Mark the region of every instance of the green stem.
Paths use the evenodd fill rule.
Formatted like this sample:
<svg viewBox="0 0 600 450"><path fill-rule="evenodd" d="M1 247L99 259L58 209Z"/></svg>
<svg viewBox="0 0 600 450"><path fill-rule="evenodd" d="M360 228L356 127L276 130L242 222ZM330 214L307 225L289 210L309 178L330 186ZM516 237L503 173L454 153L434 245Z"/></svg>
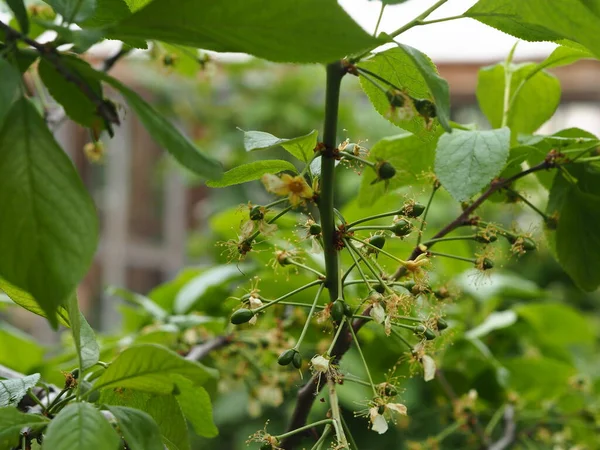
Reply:
<svg viewBox="0 0 600 450"><path fill-rule="evenodd" d="M478 262L474 259L460 256L445 253L435 252L430 252L428 253L432 256L445 257L447 258L454 259L475 264Z"/></svg>
<svg viewBox="0 0 600 450"><path fill-rule="evenodd" d="M456 20L468 17L464 15L457 15L455 16L450 16L438 19L434 19L425 21L421 21L415 25L420 26L421 26L450 21Z"/></svg>
<svg viewBox="0 0 600 450"><path fill-rule="evenodd" d="M376 37L378 32L379 28L384 12L385 8L387 5L386 3L382 2L379 14L373 36Z"/></svg>
<svg viewBox="0 0 600 450"><path fill-rule="evenodd" d="M534 205L522 195L518 192L509 187L504 188L517 197L527 205L534 211L539 215L546 221L548 221L549 217L542 211Z"/></svg>
<svg viewBox="0 0 600 450"><path fill-rule="evenodd" d="M424 228L426 221L427 216L430 209L431 204L435 194L440 187L440 183L436 180L434 183L433 188L421 220L421 224L419 230L416 246L418 247L421 242Z"/></svg>
<svg viewBox="0 0 600 450"><path fill-rule="evenodd" d="M292 209L293 207L294 206L290 205L278 213L273 217L267 221L268 225L273 223ZM253 240L257 238L261 231L257 230L246 240L251 243Z"/></svg>
<svg viewBox="0 0 600 450"><path fill-rule="evenodd" d="M509 53L504 64L505 78L504 94L503 109L503 115L502 120L501 127L507 126L508 119L508 115L510 110L511 101L511 94L510 96L511 87L512 73L510 65L511 65L513 58L518 42L516 42Z"/></svg>
<svg viewBox="0 0 600 450"><path fill-rule="evenodd" d="M382 231L389 231L393 228L392 226L382 225L380 226L374 225L370 226L361 226L355 227L354 226L353 231L367 230Z"/></svg>
<svg viewBox="0 0 600 450"><path fill-rule="evenodd" d="M277 200L266 205L264 205L264 208L268 210L268 209L272 207L288 201L288 198L284 198Z"/></svg>
<svg viewBox="0 0 600 450"><path fill-rule="evenodd" d="M335 164L334 150L336 146L336 141L339 101L341 82L344 72L341 62L337 62L327 65L327 74L323 142L325 149L321 157L321 191L319 199L319 209L323 240L326 271L326 283L331 301L335 301L338 297L338 279L339 275L338 254L335 244L336 234L334 212Z"/></svg>
<svg viewBox="0 0 600 450"><path fill-rule="evenodd" d="M381 253L386 256L390 258L403 265L406 265L407 262L384 250L379 248L368 242L350 235L349 238L358 242L372 249L377 253Z"/></svg>
<svg viewBox="0 0 600 450"><path fill-rule="evenodd" d="M311 450L321 450L323 445L332 429L331 425L327 425L324 430L322 435L321 436L312 448Z"/></svg>
<svg viewBox="0 0 600 450"><path fill-rule="evenodd" d="M365 159L352 154L344 151L345 152L340 152L340 155L345 158L352 159L374 168L376 165L376 163L366 160Z"/></svg>
<svg viewBox="0 0 600 450"><path fill-rule="evenodd" d="M36 395L29 389L27 392L30 398L37 404L41 407L43 413L44 412L45 412L47 408L46 407Z"/></svg>
<svg viewBox="0 0 600 450"><path fill-rule="evenodd" d="M359 224L362 223L369 221L396 215L400 214L400 210L395 210L395 211L377 214L376 215L364 217L348 224L346 225L346 229L350 229Z"/></svg>
<svg viewBox="0 0 600 450"><path fill-rule="evenodd" d="M325 285L321 284L316 295L308 315L306 322L299 338L294 348L298 349L302 342L309 327L311 319L316 307L324 286Z"/></svg>
<svg viewBox="0 0 600 450"><path fill-rule="evenodd" d="M329 393L331 413L333 420L333 425L335 429L340 450L345 450L349 449L349 446L343 428L340 416L341 416L340 411L339 404L336 391L336 383L332 379L328 379Z"/></svg>
<svg viewBox="0 0 600 450"><path fill-rule="evenodd" d="M355 332L354 331L352 326L349 327L349 328L351 332L352 336L360 357L365 369L372 389L375 397L379 396L378 395L377 391L374 384L368 365L364 357L362 350Z"/></svg>
<svg viewBox="0 0 600 450"><path fill-rule="evenodd" d="M369 77L373 77L387 85L391 88L401 91L402 89L383 77L367 69L361 67L357 67L357 69L361 74L365 78L385 93L389 90L383 87Z"/></svg>
<svg viewBox="0 0 600 450"><path fill-rule="evenodd" d="M287 264L295 266L311 272L317 275L322 280L326 278L324 274L323 274L317 270L298 262L289 258L286 261Z"/></svg>
<svg viewBox="0 0 600 450"><path fill-rule="evenodd" d="M413 346L396 330L392 328L392 333L402 341L411 351L413 350Z"/></svg>
<svg viewBox="0 0 600 450"><path fill-rule="evenodd" d="M352 435L351 431L346 422L342 414L340 414L340 417L342 424L344 430L350 443L352 449L358 449L358 446Z"/></svg>
<svg viewBox="0 0 600 450"><path fill-rule="evenodd" d="M353 250L356 256L361 259L364 263L381 285L383 285L387 293L391 294L393 291L387 286L383 280L367 259L361 255L358 249L352 244L350 240L346 239L345 241L347 246Z"/></svg>
<svg viewBox="0 0 600 450"><path fill-rule="evenodd" d="M327 356L332 356L331 353L332 352L336 342L340 335L342 330L344 327L344 322L343 322L339 324L333 339L326 353ZM350 327L352 326L350 323Z"/></svg>
<svg viewBox="0 0 600 450"><path fill-rule="evenodd" d="M459 420L449 426L443 430L434 437L434 441L438 443L439 443L459 429L464 423L464 421L460 420Z"/></svg>
<svg viewBox="0 0 600 450"><path fill-rule="evenodd" d="M278 303L283 300L292 296L306 289L319 284L323 284L323 281L319 280L316 280L292 291L282 296L277 299L271 301L256 309L252 310L255 314L267 308L268 307Z"/></svg>
<svg viewBox="0 0 600 450"><path fill-rule="evenodd" d="M458 236L445 237L433 239L431 239L423 243L424 246L429 247L436 243L450 241L472 240L476 239L479 236L475 234L472 235Z"/></svg>
<svg viewBox="0 0 600 450"><path fill-rule="evenodd" d="M278 438L276 439L281 440L293 435L304 431L317 426L326 424L330 424L334 421L331 419L325 419L318 421L301 427L286 433L279 435L273 437Z"/></svg>

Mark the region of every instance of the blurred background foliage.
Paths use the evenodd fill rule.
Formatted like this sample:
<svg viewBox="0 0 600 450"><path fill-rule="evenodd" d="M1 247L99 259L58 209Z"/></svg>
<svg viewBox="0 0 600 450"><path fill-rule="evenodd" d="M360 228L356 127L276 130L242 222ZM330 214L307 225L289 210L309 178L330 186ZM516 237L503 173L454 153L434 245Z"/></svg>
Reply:
<svg viewBox="0 0 600 450"><path fill-rule="evenodd" d="M443 311L450 325L428 350L441 372L432 381L424 382L422 366L412 360L408 347L397 336L386 337L381 327L370 323L360 333L363 350L377 384L393 378L401 388L398 399L408 407L408 417L400 417L387 434L380 436L368 429L368 420L353 413L367 408L370 388L349 379L366 377L355 348L341 361L341 372L349 375L339 392L346 419L360 449L479 448L480 432L496 440L507 430L503 415L508 404L514 408L517 427L516 449L598 449L600 369L599 345L599 293L584 294L576 288L555 261L545 241L541 220L525 205L498 198L478 212L485 220L525 231L538 242L538 249L520 256L512 253L509 244L500 239L493 249L495 269L485 276L463 261L435 258L431 273L431 288L448 290L450 296L422 304L421 316ZM122 347L138 341L162 343L184 354L195 344L234 331L233 343L213 353L202 362L219 369L222 377L211 393L219 436L212 439L194 438L194 449L244 450L249 436L266 425L275 434L283 432L294 405L296 389L307 380L307 360L323 350L330 332L312 328L301 348L305 363L303 372L277 365L277 355L294 344L306 319L306 311L282 306L259 318L258 325L231 328L228 318L242 296L255 286L265 298L275 298L312 280L307 274L272 265L274 248L304 247L304 258L318 268L321 258L308 252L310 244L302 233L306 215L292 212L278 222L280 234L261 243L246 261L230 260L222 244L235 237L248 212L247 204L266 204L273 200L258 181L224 189L209 190L197 208L203 212L187 239L189 267L150 291L138 293L115 289L111 292L121 298L122 332L100 335L104 360L110 360ZM281 148L253 154L244 151L242 130L261 130L288 139L322 127L324 70L318 66L275 65L256 60L216 63L185 48L156 45L150 58L133 59L125 66L129 77L153 93L153 103L188 129L200 147L222 161L226 169L260 158L288 158ZM73 368L75 355L66 332L61 343L46 345L4 321L0 325L0 363L24 373L41 372L44 379L59 384L64 381L61 371ZM383 138L402 133L373 110L354 77L346 77L342 90L339 137L370 147ZM361 181L358 171L339 166L337 207L348 220L397 208L408 198L425 203L430 193L432 177L425 173L413 186L389 193L367 207L359 207L356 198ZM435 196L424 236L431 236L457 215L461 208L442 190ZM459 241L440 244L438 250L461 256L488 253L480 244ZM415 231L406 239L389 239L386 250L405 258L415 244ZM524 180L530 202L548 195L535 180ZM301 292L291 300L311 304L315 289ZM166 156L154 173L155 183L160 184L163 169L173 164ZM321 417L328 407L324 400L315 402L314 417ZM203 183L187 172L185 181L191 186ZM0 314L9 314L10 302L2 300ZM382 258L380 264L390 272L396 266ZM402 337L414 345L417 339L409 332ZM354 305L365 291L352 296ZM385 371L397 361L394 372Z"/></svg>

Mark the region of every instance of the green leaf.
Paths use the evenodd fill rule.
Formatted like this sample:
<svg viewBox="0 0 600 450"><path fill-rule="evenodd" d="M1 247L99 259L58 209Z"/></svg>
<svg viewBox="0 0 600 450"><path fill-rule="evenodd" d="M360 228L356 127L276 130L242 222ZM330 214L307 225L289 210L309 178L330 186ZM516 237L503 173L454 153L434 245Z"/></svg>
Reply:
<svg viewBox="0 0 600 450"><path fill-rule="evenodd" d="M242 52L277 62L328 63L349 55L376 47L383 42L368 34L354 22L335 0L281 0L266 7L262 0L223 0L216 2L209 0L193 0L179 3L175 9L171 0L155 0L115 26L112 34L116 39L134 38L155 40L222 52Z"/></svg>
<svg viewBox="0 0 600 450"><path fill-rule="evenodd" d="M0 289L17 305L35 314L47 318L46 314L37 301L28 293L16 287L0 277ZM56 320L61 324L67 327L70 327L68 312L64 306L60 306L56 312Z"/></svg>
<svg viewBox="0 0 600 450"><path fill-rule="evenodd" d="M279 138L268 133L259 131L244 131L244 146L247 151L263 150L279 146L281 146L293 156L299 160L306 163L312 159L317 142L317 138L318 134L317 130L313 130L306 135L289 139Z"/></svg>
<svg viewBox="0 0 600 450"><path fill-rule="evenodd" d="M539 67L543 69L569 65L582 59L593 59L594 57L592 53L584 47L574 44L576 46L559 46L549 55L547 59L540 63Z"/></svg>
<svg viewBox="0 0 600 450"><path fill-rule="evenodd" d="M559 80L549 73L540 69L538 64L528 63L517 65L511 65L510 69L512 73L510 87L510 95L511 101L506 125L512 130L514 139L520 133L532 133L552 117L560 102L561 90ZM477 96L480 107L490 122L493 128L499 128L502 124L504 107L505 67L504 63L482 68L479 72L479 76L477 88Z"/></svg>
<svg viewBox="0 0 600 450"><path fill-rule="evenodd" d="M583 45L593 52L596 56L600 56L600 35L596 32L600 26L600 18L596 15L580 0L529 0L525 2L517 2L513 0L481 0L467 11L465 15L516 37L530 41L555 41L563 38L575 41Z"/></svg>
<svg viewBox="0 0 600 450"><path fill-rule="evenodd" d="M42 416L31 414L25 414L19 411L14 407L4 407L0 409L0 448L5 449L13 448L19 440L20 432L23 428L30 428L34 431L40 430L48 424L49 420Z"/></svg>
<svg viewBox="0 0 600 450"><path fill-rule="evenodd" d="M575 369L568 365L548 358L535 358L530 359L522 358L514 358L504 362L504 366L510 371L510 387L520 394L524 400L535 401L551 401L563 394L569 389L568 379L576 373Z"/></svg>
<svg viewBox="0 0 600 450"><path fill-rule="evenodd" d="M465 201L478 192L489 183L501 172L508 158L510 143L510 131L507 127L495 130L483 131L470 131L456 130L451 134L445 134L440 137L436 150L435 165L435 173L446 190L458 201Z"/></svg>
<svg viewBox="0 0 600 450"><path fill-rule="evenodd" d="M441 98L445 98L441 81L435 79L436 67L426 56L414 49L409 54L405 48L393 48L377 54L365 61L359 63L358 66L367 70L386 80L397 88L403 90L414 99L428 99L434 101L428 82L436 84L436 95ZM392 111L389 100L384 92L367 79L367 77L382 87L385 91L391 87L372 76L362 74L359 78L361 86L378 113L397 126L411 132L423 140L427 139L432 134L425 120L411 106L409 115L405 117ZM447 114L447 98L439 107L443 117ZM427 73L427 80L422 74Z"/></svg>
<svg viewBox="0 0 600 450"><path fill-rule="evenodd" d="M222 168L219 162L203 154L167 120L137 94L112 77L100 72L94 72L98 77L118 90L123 96L131 108L135 111L143 125L156 142L172 154L175 159L185 167L200 175L210 179L219 179L222 175Z"/></svg>
<svg viewBox="0 0 600 450"><path fill-rule="evenodd" d="M219 286L228 283L237 278L245 277L240 271L240 267L229 265L220 265L211 268L201 273L182 286L176 296L173 309L176 314L185 314L191 311L195 305L201 303L204 298L213 292L211 288Z"/></svg>
<svg viewBox="0 0 600 450"><path fill-rule="evenodd" d="M282 160L261 160L238 166L224 173L222 179L215 181L208 181L207 186L215 188L220 187L225 187L243 183L261 178L265 174L278 173L284 171L291 171L295 173L297 172L295 167L290 162Z"/></svg>
<svg viewBox="0 0 600 450"><path fill-rule="evenodd" d="M585 291L594 291L600 284L600 226L600 173L585 165L568 165L568 172L578 180L576 184L571 183L562 172L557 172L550 194L548 214L558 214L558 225L556 231L556 251L560 264L578 286Z"/></svg>
<svg viewBox="0 0 600 450"><path fill-rule="evenodd" d="M76 402L68 405L51 421L44 438L42 450L66 450L92 448L96 450L117 450L120 440L116 432L100 412L91 404L84 402Z"/></svg>
<svg viewBox="0 0 600 450"><path fill-rule="evenodd" d="M441 126L448 132L453 132L450 123L450 96L448 82L439 76L434 65L429 57L415 48L402 44L396 44L409 55L429 88L430 92L433 97L436 108L437 118Z"/></svg>
<svg viewBox="0 0 600 450"><path fill-rule="evenodd" d="M1 128L5 118L15 100L16 100L20 93L21 85L21 77L18 70L4 58L0 58L0 80L2 80L2 87L0 90L0 128Z"/></svg>
<svg viewBox="0 0 600 450"><path fill-rule="evenodd" d="M43 361L43 357L45 353L45 349L40 345L29 335L6 322L0 322L0 363L22 373L27 373L36 369Z"/></svg>
<svg viewBox="0 0 600 450"><path fill-rule="evenodd" d="M503 311L496 311L491 313L481 324L465 333L465 337L472 339L479 339L485 336L494 330L506 328L516 323L518 317L514 310L507 310Z"/></svg>
<svg viewBox="0 0 600 450"><path fill-rule="evenodd" d="M55 11L63 17L65 21L69 23L73 22L77 23L85 20L93 15L96 10L97 4L97 0L45 0L46 3L50 4Z"/></svg>
<svg viewBox="0 0 600 450"><path fill-rule="evenodd" d="M71 119L85 127L97 129L104 129L103 119L97 113L97 108L93 101L71 82L66 80L64 76L51 64L42 58L37 69L43 82L54 99L63 106L65 112ZM63 56L61 60L71 73L90 88L98 97L102 98L102 89L101 84L98 80L84 76L83 73L93 70L87 63L79 58L72 56ZM82 66L88 66L80 70L77 68Z"/></svg>
<svg viewBox="0 0 600 450"><path fill-rule="evenodd" d="M71 319L71 330L77 353L79 364L79 368L81 373L95 365L99 359L100 350L93 330L79 309L77 297L74 293L69 300L69 316Z"/></svg>
<svg viewBox="0 0 600 450"><path fill-rule="evenodd" d="M96 0L97 4L97 7L93 15L92 15L80 24L83 27L90 27L95 28L104 27L115 23L131 15L131 11L125 0Z"/></svg>
<svg viewBox="0 0 600 450"><path fill-rule="evenodd" d="M583 164L568 165L567 171L578 180L576 184L571 183L561 171L557 173L553 183L548 204L548 215L558 214L558 226L556 230L556 249L558 260L563 268L578 286L585 291L592 291L600 287L600 271L597 270L600 265L600 203L600 173L596 170Z"/></svg>
<svg viewBox="0 0 600 450"><path fill-rule="evenodd" d="M181 408L184 415L192 425L195 432L200 436L211 438L218 435L218 430L213 422L212 409L210 398L206 390L199 386L195 386L187 380L182 379L177 381L177 386L179 389L179 393L176 397L178 403Z"/></svg>
<svg viewBox="0 0 600 450"><path fill-rule="evenodd" d="M27 13L23 0L6 0L6 2L12 11L19 24L20 30L23 34L27 35L29 32L29 21Z"/></svg>
<svg viewBox="0 0 600 450"><path fill-rule="evenodd" d="M170 450L189 450L190 448L187 425L180 407L178 403L173 395L161 395L151 394L126 389L117 391L113 390L104 390L101 395L100 400L103 404L112 405L127 406L141 410L150 415L158 426L161 434L162 440Z"/></svg>
<svg viewBox="0 0 600 450"><path fill-rule="evenodd" d="M186 360L173 351L156 345L147 344L128 348L121 353L95 383L94 389L103 389L111 387L129 388L147 392L167 394L173 392L175 387L172 375L181 375L200 385L215 377L215 371L206 367L199 363Z"/></svg>
<svg viewBox="0 0 600 450"><path fill-rule="evenodd" d="M377 142L371 149L369 153L369 160L376 161L389 161L396 169L396 175L389 180L387 187L384 183L371 184L376 178L376 172L367 166L362 170L361 182L358 197L359 205L364 206L372 205L380 199L387 190L391 191L402 186L416 184L422 182L422 175L430 171L433 164L437 139L433 139L426 142L409 133L405 133L395 136L387 137ZM441 128L436 132L437 136L441 135Z"/></svg>
<svg viewBox="0 0 600 450"><path fill-rule="evenodd" d="M0 380L0 407L13 406L17 406L23 397L27 395L27 391L36 385L40 378L40 374L38 373L21 378L2 380Z"/></svg>
<svg viewBox="0 0 600 450"><path fill-rule="evenodd" d="M539 339L552 345L569 348L575 345L586 345L591 346L594 342L594 332L587 320L582 314L573 308L567 305L559 303L531 303L520 305L515 308L516 313L533 327L536 332L535 336ZM553 330L548 334L547 330Z"/></svg>
<svg viewBox="0 0 600 450"><path fill-rule="evenodd" d="M94 205L70 160L55 141L43 120L29 101L23 98L13 105L0 133L0 208L4 216L12 219L0 221L0 276L10 283L27 292L38 302L53 326L57 325L56 314L87 270L95 252L98 226Z"/></svg>
<svg viewBox="0 0 600 450"><path fill-rule="evenodd" d="M164 448L161 442L161 436L159 428L153 418L147 413L138 409L121 406L109 406L108 410L114 415L117 420L119 428L125 439L127 446L130 450L163 450Z"/></svg>
<svg viewBox="0 0 600 450"><path fill-rule="evenodd" d="M163 309L159 305L149 298L140 294L132 292L126 289L114 286L109 286L106 290L108 295L120 297L130 303L139 306L152 316L156 321L164 321L169 316L168 312Z"/></svg>

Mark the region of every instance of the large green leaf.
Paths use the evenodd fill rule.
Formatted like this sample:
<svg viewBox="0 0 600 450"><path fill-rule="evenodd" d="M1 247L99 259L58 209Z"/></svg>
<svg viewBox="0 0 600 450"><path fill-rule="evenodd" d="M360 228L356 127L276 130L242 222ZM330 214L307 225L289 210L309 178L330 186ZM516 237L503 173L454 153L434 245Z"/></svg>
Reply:
<svg viewBox="0 0 600 450"><path fill-rule="evenodd" d="M199 436L208 437L214 437L218 435L218 430L214 424L212 414L212 408L210 398L206 390L199 386L195 386L187 380L183 379L178 379L177 384L179 392L176 398L185 416L191 424L194 430Z"/></svg>
<svg viewBox="0 0 600 450"><path fill-rule="evenodd" d="M219 162L203 154L171 123L146 102L136 93L115 79L101 72L95 72L96 75L119 91L123 96L129 105L136 113L144 126L155 141L173 155L175 159L185 167L209 179L219 179L222 175L222 168Z"/></svg>
<svg viewBox="0 0 600 450"><path fill-rule="evenodd" d="M45 311L40 306L38 302L28 293L7 282L5 279L0 278L0 289L17 305L35 314L43 317L47 317ZM60 306L56 312L56 320L61 324L67 327L70 326L69 322L68 311L64 306Z"/></svg>
<svg viewBox="0 0 600 450"><path fill-rule="evenodd" d="M296 172L294 165L287 161L281 160L261 160L238 166L224 173L222 178L220 180L210 181L207 182L207 186L212 187L225 187L243 183L261 178L265 174L271 174L286 171Z"/></svg>
<svg viewBox="0 0 600 450"><path fill-rule="evenodd" d="M596 15L580 0L531 0L525 1L503 0L481 0L464 14L486 24L524 40L537 41L568 39L578 42L592 51L596 56L600 56L600 34L596 33L600 25L600 17Z"/></svg>
<svg viewBox="0 0 600 450"><path fill-rule="evenodd" d="M552 401L567 391L569 387L568 379L576 373L575 369L569 365L547 358L535 358L530 359L522 358L515 358L503 362L505 367L510 371L510 387L518 393L524 400L533 401Z"/></svg>
<svg viewBox="0 0 600 450"><path fill-rule="evenodd" d="M159 428L153 418L147 413L138 409L121 406L109 406L108 409L114 415L117 420L119 429L123 435L130 450L163 450L164 448L161 442L161 436Z"/></svg>
<svg viewBox="0 0 600 450"><path fill-rule="evenodd" d="M47 3L50 4L55 11L62 16L68 22L81 22L92 16L96 10L97 6L97 0L43 0Z"/></svg>
<svg viewBox="0 0 600 450"><path fill-rule="evenodd" d="M55 67L44 59L42 59L38 67L39 74L49 92L56 101L62 105L66 113L71 119L85 127L103 129L103 120L97 113L97 108L93 101L71 82L66 80L63 74L57 71ZM98 97L102 98L102 90L101 83L96 79L85 77L81 74L86 72L77 69L83 65L88 66L87 71L92 70L86 62L74 56L63 56L61 59L63 65L67 67L72 75L88 86Z"/></svg>
<svg viewBox="0 0 600 450"><path fill-rule="evenodd" d="M159 305L149 298L140 294L132 292L126 289L114 286L109 286L106 290L108 295L120 297L130 303L140 307L158 321L164 321L169 315L169 313L159 306Z"/></svg>
<svg viewBox="0 0 600 450"><path fill-rule="evenodd" d="M92 15L80 24L83 27L102 27L113 24L131 15L131 11L125 0L96 0L97 4L97 7L93 15Z"/></svg>
<svg viewBox="0 0 600 450"><path fill-rule="evenodd" d="M93 330L79 309L77 297L74 293L69 300L69 316L71 319L71 330L76 349L81 373L95 365L99 359L100 350Z"/></svg>
<svg viewBox="0 0 600 450"><path fill-rule="evenodd" d="M367 206L373 204L382 197L386 190L392 190L402 186L415 184L424 181L423 174L430 172L433 165L436 142L435 138L426 142L409 133L406 133L385 138L376 143L369 152L369 159L373 161L386 161L392 164L396 169L396 174L389 181L387 186L382 182L372 184L376 177L375 171L369 167L365 167L362 172L358 201L361 206ZM435 134L441 135L441 130Z"/></svg>
<svg viewBox="0 0 600 450"><path fill-rule="evenodd" d="M178 403L173 395L158 395L126 389L117 391L108 389L102 392L100 399L101 402L108 405L115 405L132 407L143 411L150 415L158 426L161 434L162 440L170 450L189 450L190 448L187 425L180 407Z"/></svg>
<svg viewBox="0 0 600 450"><path fill-rule="evenodd" d="M561 172L557 172L550 194L548 214L558 214L558 225L556 231L556 252L561 265L579 287L587 291L592 291L600 286L600 221L600 172L582 164L568 166L568 172L578 180L574 183Z"/></svg>
<svg viewBox="0 0 600 450"><path fill-rule="evenodd" d="M415 65L420 72L430 91L435 103L437 118L441 126L448 132L453 132L450 123L450 95L448 82L439 76L435 67L429 57L415 48L402 44L396 44L411 57Z"/></svg>
<svg viewBox="0 0 600 450"><path fill-rule="evenodd" d="M171 0L155 0L115 26L113 32L115 38L134 38L156 40L222 52L241 52L278 62L327 63L351 54L375 47L382 42L363 31L334 0L280 0L267 6L260 0L190 0L178 2L176 8Z"/></svg>
<svg viewBox="0 0 600 450"><path fill-rule="evenodd" d="M510 66L511 75L510 88L510 106L506 124L511 129L514 139L520 133L532 133L552 117L560 102L561 90L558 79L546 71L540 70L537 64L529 63ZM502 125L504 108L505 64L498 64L480 69L477 90L477 96L480 107L494 128L498 128Z"/></svg>
<svg viewBox="0 0 600 450"><path fill-rule="evenodd" d="M412 97L418 99L434 99L428 82L433 83L436 70L435 66L424 54L415 61L416 50L409 54L405 48L396 47L379 53L367 60L359 63L359 67L366 69L391 83L398 88L403 90ZM409 116L395 114L385 93L366 78L368 77L377 83L385 90L389 88L387 84L368 75L359 77L360 84L378 113L394 124L424 139L428 138L432 134L426 122L412 107ZM440 106L442 114L447 114L447 104L444 100ZM440 83L436 91L438 96L444 98ZM428 73L427 78L422 75Z"/></svg>
<svg viewBox="0 0 600 450"><path fill-rule="evenodd" d="M287 151L300 161L307 162L312 159L317 142L317 138L318 134L317 130L313 130L306 135L289 139L279 138L268 133L259 131L252 131L244 132L244 146L247 151L263 150L278 146L282 146Z"/></svg>
<svg viewBox="0 0 600 450"><path fill-rule="evenodd" d="M20 378L10 379L4 380L0 380L0 407L12 406L16 406L27 393L27 391L36 385L40 378L40 374L35 374Z"/></svg>
<svg viewBox="0 0 600 450"><path fill-rule="evenodd" d="M489 183L501 172L508 158L510 143L510 131L507 127L495 130L483 131L476 130L472 131L456 130L451 134L445 134L440 137L437 147L435 161L435 173L444 187L457 201L465 201L478 192Z"/></svg>
<svg viewBox="0 0 600 450"><path fill-rule="evenodd" d="M20 92L21 78L19 71L4 58L0 58L0 80L2 80L2 87L0 90L0 128L1 128L5 117Z"/></svg>
<svg viewBox="0 0 600 450"><path fill-rule="evenodd" d="M6 322L0 321L0 363L22 373L29 373L42 363L45 352L44 348L40 345L29 335Z"/></svg>
<svg viewBox="0 0 600 450"><path fill-rule="evenodd" d="M0 448L5 449L9 449L16 445L19 441L20 431L24 428L31 428L33 432L39 430L47 425L49 421L46 417L30 414L25 414L19 411L14 407L4 407L0 409Z"/></svg>
<svg viewBox="0 0 600 450"><path fill-rule="evenodd" d="M29 31L29 21L27 13L23 0L6 0L6 2L12 11L19 24L21 33L28 35Z"/></svg>
<svg viewBox="0 0 600 450"><path fill-rule="evenodd" d="M199 386L215 376L215 371L206 367L199 363L186 360L174 352L158 345L147 344L131 347L125 350L114 360L106 371L99 377L94 386L97 390L112 387L129 388L147 392L167 394L174 391L175 385L172 375L180 375L187 378Z"/></svg>
<svg viewBox="0 0 600 450"><path fill-rule="evenodd" d="M49 321L56 327L56 313L88 269L96 248L98 225L94 206L70 160L55 141L43 120L29 101L22 97L12 107L0 133L0 206L3 216L0 226L0 276L10 283L30 293L47 315Z"/></svg>
<svg viewBox="0 0 600 450"><path fill-rule="evenodd" d="M51 421L44 438L42 450L67 450L93 448L97 450L117 450L120 441L119 436L102 414L91 404L84 402L76 402L68 405Z"/></svg>

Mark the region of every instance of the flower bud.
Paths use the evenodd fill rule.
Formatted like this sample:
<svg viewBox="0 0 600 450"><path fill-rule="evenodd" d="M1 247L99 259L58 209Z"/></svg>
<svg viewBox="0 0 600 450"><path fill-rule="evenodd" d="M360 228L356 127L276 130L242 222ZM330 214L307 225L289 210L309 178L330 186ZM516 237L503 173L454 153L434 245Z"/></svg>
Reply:
<svg viewBox="0 0 600 450"><path fill-rule="evenodd" d="M339 323L343 320L344 314L344 305L345 301L339 299L335 301L334 302L331 309L331 316L335 322Z"/></svg>
<svg viewBox="0 0 600 450"><path fill-rule="evenodd" d="M436 107L434 103L429 100L425 99L415 99L413 102L416 110L418 114L426 118L435 118L437 115Z"/></svg>
<svg viewBox="0 0 600 450"><path fill-rule="evenodd" d="M263 207L259 206L260 205L254 205L250 210L249 214L249 218L253 221L258 221L264 219L264 216Z"/></svg>
<svg viewBox="0 0 600 450"><path fill-rule="evenodd" d="M286 366L292 363L297 352L295 349L289 349L282 352L278 358L278 364L282 366Z"/></svg>
<svg viewBox="0 0 600 450"><path fill-rule="evenodd" d="M388 180L392 178L396 174L396 170L392 164L386 161L382 161L377 164L376 168L377 178L379 180Z"/></svg>
<svg viewBox="0 0 600 450"><path fill-rule="evenodd" d="M295 352L293 356L292 362L293 366L297 369L301 369L302 365L302 360L303 360L301 355L299 352Z"/></svg>
<svg viewBox="0 0 600 450"><path fill-rule="evenodd" d="M392 225L391 231L397 236L402 237L407 235L411 232L412 228L412 224L408 221L404 219L400 219Z"/></svg>
<svg viewBox="0 0 600 450"><path fill-rule="evenodd" d="M368 242L379 249L382 249L384 246L386 241L385 236L381 235L375 235L370 238L369 238Z"/></svg>

